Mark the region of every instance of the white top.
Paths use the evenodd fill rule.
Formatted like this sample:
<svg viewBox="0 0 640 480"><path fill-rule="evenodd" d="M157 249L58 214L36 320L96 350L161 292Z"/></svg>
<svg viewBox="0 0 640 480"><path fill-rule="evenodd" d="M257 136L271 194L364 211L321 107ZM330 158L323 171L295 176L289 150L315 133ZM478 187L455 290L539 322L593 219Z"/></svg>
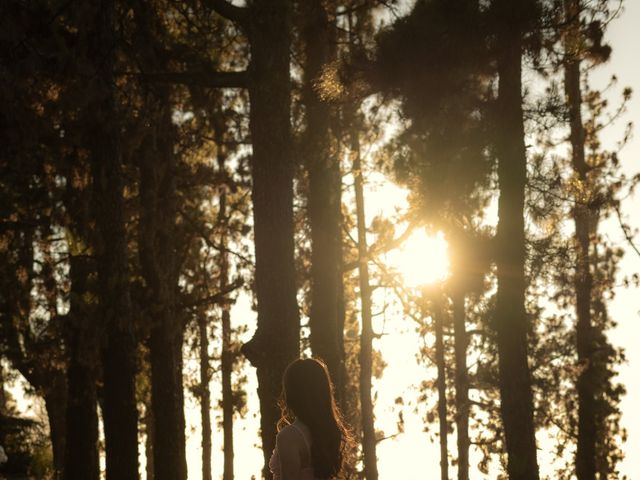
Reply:
<svg viewBox="0 0 640 480"><path fill-rule="evenodd" d="M311 464L311 436L307 426L298 420L287 426L280 431L276 438L276 447L273 452L269 464L269 468L273 476L273 480L311 480L316 480L314 474Z"/></svg>

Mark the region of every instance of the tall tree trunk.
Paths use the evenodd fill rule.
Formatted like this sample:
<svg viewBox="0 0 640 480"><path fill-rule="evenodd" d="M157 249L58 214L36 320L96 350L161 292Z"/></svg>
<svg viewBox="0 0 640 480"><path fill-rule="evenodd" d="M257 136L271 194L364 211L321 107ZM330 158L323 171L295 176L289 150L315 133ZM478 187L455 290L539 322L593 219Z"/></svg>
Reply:
<svg viewBox="0 0 640 480"><path fill-rule="evenodd" d="M454 333L455 363L455 384L456 424L458 459L457 466L458 480L469 480L469 449L470 445L469 432L469 400L468 396L469 388L467 365L467 350L468 340L465 322L465 297L461 289L454 289L451 296L453 311Z"/></svg>
<svg viewBox="0 0 640 480"><path fill-rule="evenodd" d="M576 257L575 274L576 309L577 319L576 332L578 363L582 368L577 380L578 402L578 433L576 459L576 472L578 480L596 480L597 408L596 404L597 382L594 352L595 348L591 312L591 299L593 287L593 280L590 268L590 239L592 231L593 215L588 206L577 200L572 212L575 226ZM574 176L588 189L588 175L589 169L585 157L585 134L581 113L582 103L580 61L580 15L581 9L580 0L564 0L565 20L569 27L564 41L566 61L564 70L565 92L569 114L571 153Z"/></svg>
<svg viewBox="0 0 640 480"><path fill-rule="evenodd" d="M256 268L255 273L255 288L258 310L258 325L254 337L242 347L245 354L257 371L261 416L260 424L265 465L263 470L265 478L271 478L268 468L268 460L275 445L276 425L280 415L277 404L281 389L282 374L287 365L299 356L300 328L296 292L294 257L293 206L293 180L294 168L290 119L291 100L289 63L290 57L292 0L254 0L250 5L248 33L250 41L251 61L249 86L250 106L250 126L253 149L251 164Z"/></svg>
<svg viewBox="0 0 640 480"><path fill-rule="evenodd" d="M151 365L152 391L152 405L154 429L153 450L154 472L156 480L186 480L185 425L183 406L182 364L181 357L181 344L178 340L183 337L175 332L180 326L175 325L172 308L165 303L158 305L159 311L152 317L152 321L159 323L152 330L149 342ZM162 296L160 301L167 301L167 297Z"/></svg>
<svg viewBox="0 0 640 480"><path fill-rule="evenodd" d="M308 210L311 232L311 284L310 341L313 354L323 359L329 368L340 402L343 397L345 371L343 338L344 322L342 263L341 196L342 185L338 149L333 145L330 127L332 114L329 101L324 100L319 82L324 71L336 58L335 18L334 12L328 11L330 4L321 0L309 0L302 3L303 31L305 45L304 82L303 96L307 124L303 139L304 143L303 150L309 177Z"/></svg>
<svg viewBox="0 0 640 480"><path fill-rule="evenodd" d="M54 480L58 480L62 478L64 467L64 459L66 447L66 421L67 399L67 382L66 375L61 371L56 371L51 380L51 386L43 393L50 431L50 438L52 447L54 474Z"/></svg>
<svg viewBox="0 0 640 480"><path fill-rule="evenodd" d="M149 302L148 314L151 325L149 344L151 368L151 392L154 421L154 472L156 480L185 480L187 475L185 444L185 424L183 403L182 356L183 321L176 308L176 295L178 284L174 239L176 211L175 186L174 129L171 119L171 109L168 92L165 90L152 100L151 111L155 112L157 131L143 142L140 158L140 193L141 207L139 241L139 248L142 271L148 288Z"/></svg>
<svg viewBox="0 0 640 480"><path fill-rule="evenodd" d="M232 386L233 353L231 349L231 336L230 313L228 305L223 305L222 314L222 337L223 343L221 372L222 378L223 425L223 445L224 453L223 480L232 480L234 477L234 457L233 426L234 404Z"/></svg>
<svg viewBox="0 0 640 480"><path fill-rule="evenodd" d="M439 426L440 466L441 480L449 480L448 469L449 462L448 457L448 427L447 412L446 379L445 350L444 343L444 314L442 302L442 294L438 291L433 299L434 311L433 315L435 335L435 356L437 371L438 410Z"/></svg>
<svg viewBox="0 0 640 480"><path fill-rule="evenodd" d="M89 40L89 58L95 65L95 73L92 77L92 102L89 106L88 144L90 145L94 192L95 218L98 234L97 253L98 289L101 315L105 330L105 338L102 353L104 404L103 414L106 454L106 480L138 480L137 404L135 394L136 352L129 286L128 253L124 213L124 183L121 160L119 122L117 118L114 93L115 23L115 6L113 0L102 0L97 5L96 17Z"/></svg>
<svg viewBox="0 0 640 480"><path fill-rule="evenodd" d="M147 91L146 104L147 113L154 119L155 128L149 131L141 146L139 155L140 185L139 255L143 277L146 282L149 305L147 312L151 327L148 341L151 369L151 402L153 414L153 472L156 480L186 480L187 474L183 378L183 356L184 320L177 306L179 268L176 257L175 228L177 215L176 180L175 127L172 120L173 108L171 100L172 88L166 85L155 85ZM167 70L168 56L162 38L166 34L162 23L148 2L136 1L133 5L136 33L139 40L138 58L143 68L148 71Z"/></svg>
<svg viewBox="0 0 640 480"><path fill-rule="evenodd" d="M498 284L495 322L499 359L499 377L502 415L508 459L508 473L510 480L538 480L539 476L537 463L531 380L527 350L527 338L528 322L525 307L525 241L524 204L526 177L526 158L522 103L521 63L522 59L522 22L518 4L507 0L499 0L498 5L500 17L499 54L498 62L499 78L496 124L497 134L496 147L500 193L498 206L497 247L497 268Z"/></svg>
<svg viewBox="0 0 640 480"><path fill-rule="evenodd" d="M372 395L372 343L374 335L372 324L371 286L369 282L367 233L364 197L364 183L362 169L360 146L358 131L354 129L351 132L351 147L353 158L354 186L355 190L358 246L358 263L362 324L361 328L359 362L360 366L360 399L363 437L362 442L364 461L364 475L366 480L377 480L378 476L375 429L374 424L375 419L373 410Z"/></svg>
<svg viewBox="0 0 640 480"><path fill-rule="evenodd" d="M91 270L86 257L72 255L70 259L70 273L71 287L70 304L66 340L68 354L67 369L66 447L65 451L63 473L65 480L98 480L99 476L97 393L96 391L97 349L96 325L93 323L83 299L88 291L87 283Z"/></svg>
<svg viewBox="0 0 640 480"><path fill-rule="evenodd" d="M224 453L223 466L223 480L234 480L234 454L233 431L234 402L232 384L232 377L234 354L232 350L231 331L230 304L225 301L221 306L222 340L221 363L223 420L223 449ZM229 283L229 255L227 251L229 215L227 211L227 191L224 185L220 191L218 220L221 230L219 242L221 247L219 257L219 266L220 270L219 287L221 292L227 291ZM226 153L223 143L223 126L219 125L216 131L216 142L218 146L217 162L220 171L226 174Z"/></svg>
<svg viewBox="0 0 640 480"><path fill-rule="evenodd" d="M212 443L211 414L210 416L211 404L211 396L209 384L211 376L210 371L209 344L207 323L208 318L204 309L200 309L198 316L198 326L200 343L199 347L200 365L200 384L199 389L201 416L201 422L202 470L202 480L211 480L212 476L211 469Z"/></svg>
<svg viewBox="0 0 640 480"><path fill-rule="evenodd" d="M69 348L73 356L67 368L67 372L69 388L68 393L66 432L67 432L63 478L67 480L95 480L99 479L98 431L97 400L93 368L89 368L77 359L75 352L78 348L79 340L76 338L69 343Z"/></svg>

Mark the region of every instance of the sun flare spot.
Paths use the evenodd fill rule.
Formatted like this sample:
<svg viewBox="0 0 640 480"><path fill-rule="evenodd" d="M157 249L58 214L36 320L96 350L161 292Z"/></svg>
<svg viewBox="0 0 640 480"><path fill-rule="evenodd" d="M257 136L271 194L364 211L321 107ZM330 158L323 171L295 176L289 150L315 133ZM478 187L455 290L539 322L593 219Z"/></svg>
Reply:
<svg viewBox="0 0 640 480"><path fill-rule="evenodd" d="M448 277L449 270L448 245L442 232L438 232L434 235L429 235L421 228L414 231L399 249L390 253L388 259L390 264L402 277L403 282L406 287L415 288L443 281Z"/></svg>

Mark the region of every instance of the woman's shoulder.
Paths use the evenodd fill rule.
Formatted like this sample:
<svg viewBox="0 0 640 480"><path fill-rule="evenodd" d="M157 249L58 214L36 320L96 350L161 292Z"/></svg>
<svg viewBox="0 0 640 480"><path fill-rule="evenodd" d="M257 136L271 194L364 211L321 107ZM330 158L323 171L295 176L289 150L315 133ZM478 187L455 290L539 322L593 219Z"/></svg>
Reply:
<svg viewBox="0 0 640 480"><path fill-rule="evenodd" d="M307 437L306 427L302 424L295 424L295 423L286 426L279 431L276 438L276 443L279 445L295 445L297 446L302 445L307 446L309 441Z"/></svg>
<svg viewBox="0 0 640 480"><path fill-rule="evenodd" d="M297 429L293 424L289 424L281 429L277 434L276 439L278 441L294 441L299 439L300 435Z"/></svg>
<svg viewBox="0 0 640 480"><path fill-rule="evenodd" d="M276 439L276 448L279 453L280 458L292 458L293 455L297 459L301 454L303 447L303 441L300 436L295 427L291 425L288 425L280 430L277 434Z"/></svg>

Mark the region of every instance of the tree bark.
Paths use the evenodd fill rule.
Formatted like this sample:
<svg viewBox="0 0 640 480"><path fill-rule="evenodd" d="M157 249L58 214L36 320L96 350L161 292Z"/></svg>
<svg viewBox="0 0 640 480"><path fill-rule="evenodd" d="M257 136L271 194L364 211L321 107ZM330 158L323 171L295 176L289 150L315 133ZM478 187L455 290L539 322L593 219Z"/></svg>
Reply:
<svg viewBox="0 0 640 480"><path fill-rule="evenodd" d="M282 374L287 365L299 356L300 329L294 263L293 202L293 180L294 168L290 119L291 94L289 65L290 61L291 23L292 0L256 0L251 3L248 30L251 54L249 95L250 99L250 126L253 149L251 164L256 268L255 273L255 288L258 310L258 323L254 338L243 346L243 351L257 371L261 416L260 424L265 466L262 473L269 480L268 461L275 444L276 426L280 414L276 404L280 395Z"/></svg>
<svg viewBox="0 0 640 480"><path fill-rule="evenodd" d="M222 306L222 335L223 345L221 370L222 378L223 425L223 441L224 451L223 480L233 480L234 476L234 458L233 425L234 403L231 376L233 367L233 357L234 353L231 349L231 335L230 314L228 305Z"/></svg>
<svg viewBox="0 0 640 480"><path fill-rule="evenodd" d="M574 283L576 298L576 313L577 317L576 332L578 364L582 367L577 380L578 404L578 432L576 458L576 473L578 480L596 480L597 409L596 400L598 382L594 354L595 347L591 311L591 301L593 286L593 280L590 268L590 239L593 229L593 214L587 206L577 198L573 210L575 231L576 258ZM580 0L564 0L565 20L569 26L564 41L566 62L564 70L565 92L569 115L571 156L574 174L584 187L588 189L588 175L589 169L585 157L585 134L581 111L582 107L580 45Z"/></svg>
<svg viewBox="0 0 640 480"><path fill-rule="evenodd" d="M184 320L177 306L179 268L176 257L175 228L177 214L176 181L175 127L172 120L173 108L171 100L172 86L158 85L147 92L145 107L154 125L142 143L139 156L140 186L139 255L142 273L146 283L148 299L147 315L150 323L149 347L151 370L151 401L153 416L153 471L156 480L187 480L186 444L183 381L182 375ZM140 40L138 56L141 65L146 71L164 70L167 66L167 53L162 42L164 27L149 4L145 2L135 2L133 8L137 36Z"/></svg>
<svg viewBox="0 0 640 480"><path fill-rule="evenodd" d="M458 480L469 480L469 449L470 445L469 432L469 420L470 408L468 395L469 391L469 384L467 366L467 352L468 340L465 322L465 295L458 289L451 294L453 310L455 359L455 382L456 424L458 459L457 466Z"/></svg>
<svg viewBox="0 0 640 480"><path fill-rule="evenodd" d="M224 301L221 306L222 340L221 363L222 391L223 426L223 449L224 453L223 464L223 480L234 480L234 453L233 430L234 400L233 396L232 377L234 354L232 350L231 331L230 304ZM221 246L219 257L220 278L219 283L220 292L225 292L229 286L229 260L227 234L229 219L229 214L227 210L227 191L225 185L220 190L218 220L221 230L219 241ZM216 142L218 146L217 162L220 171L226 174L226 152L223 146L223 125L218 125L216 131Z"/></svg>
<svg viewBox="0 0 640 480"><path fill-rule="evenodd" d="M369 282L367 234L364 192L364 182L362 168L359 137L356 130L351 131L351 147L353 159L354 185L355 191L358 246L358 263L362 324L361 328L359 360L360 366L360 399L363 437L362 443L364 462L364 475L366 480L378 480L378 474L376 448L375 421L372 399L372 343L374 335L372 324L371 286Z"/></svg>
<svg viewBox="0 0 640 480"><path fill-rule="evenodd" d="M508 459L507 469L510 480L538 480L539 476L537 463L531 380L528 362L527 341L528 321L525 306L525 242L524 203L526 179L526 158L522 104L522 30L520 18L522 14L517 3L501 0L499 4L500 21L498 70L499 80L496 119L497 138L495 147L498 160L498 175L500 191L498 210L499 221L497 228L497 268L498 284L495 320L499 359L499 377L502 415Z"/></svg>
<svg viewBox="0 0 640 480"><path fill-rule="evenodd" d="M138 466L137 409L135 394L136 347L129 289L128 250L124 212L124 184L120 143L119 121L117 117L114 87L114 67L116 43L115 32L115 6L113 0L102 0L95 6L96 14L91 34L87 35L89 60L95 63L95 73L91 78L92 101L88 107L87 143L90 147L94 198L94 217L98 233L97 250L98 296L105 335L102 357L104 393L103 416L106 457L106 480L138 480Z"/></svg>
<svg viewBox="0 0 640 480"><path fill-rule="evenodd" d="M98 366L96 326L92 320L82 298L89 292L87 283L91 270L86 257L72 255L70 259L70 269L71 291L66 344L68 353L67 376L66 446L63 471L65 480L98 480L99 475L97 393L96 388L96 371Z"/></svg>
<svg viewBox="0 0 640 480"><path fill-rule="evenodd" d="M198 326L200 342L199 348L200 364L200 384L199 389L201 416L201 428L202 464L202 480L211 480L212 476L211 469L212 440L211 417L210 413L211 407L211 396L209 384L211 375L210 372L209 343L206 312L200 309L198 317Z"/></svg>
<svg viewBox="0 0 640 480"><path fill-rule="evenodd" d="M335 18L328 3L320 0L309 0L302 3L303 31L305 51L303 99L306 113L306 128L303 138L303 148L309 180L308 211L311 233L311 284L310 341L313 354L325 361L331 374L339 401L343 399L345 375L343 337L345 311L343 301L341 197L342 184L338 149L332 144L331 125L332 114L329 102L323 99L319 84L323 72L336 58Z"/></svg>
<svg viewBox="0 0 640 480"><path fill-rule="evenodd" d="M147 314L151 323L149 342L151 369L151 392L154 421L154 472L156 480L185 480L187 475L185 443L182 372L182 337L183 323L176 306L176 295L178 284L174 239L176 211L175 196L175 160L173 150L173 126L171 120L171 109L167 95L155 100L155 104L149 108L156 113L157 132L144 143L140 162L140 194L141 206L139 248L142 270L148 290L149 304Z"/></svg>
<svg viewBox="0 0 640 480"><path fill-rule="evenodd" d="M80 361L71 359L67 368L68 383L69 385L68 394L66 431L67 435L63 476L65 480L99 480L98 431L97 400L93 368L89 368ZM77 349L78 338L68 344L71 352Z"/></svg>
<svg viewBox="0 0 640 480"><path fill-rule="evenodd" d="M50 438L52 449L54 473L54 480L62 479L66 446L66 421L67 399L67 385L66 376L62 371L57 371L53 376L50 387L43 394L48 420L50 432Z"/></svg>
<svg viewBox="0 0 640 480"><path fill-rule="evenodd" d="M152 389L152 404L154 429L153 450L154 472L156 480L186 480L186 465L184 421L181 359L177 353L181 348L181 335L176 335L176 327L173 323L172 311L168 309L151 318L159 324L152 331L149 342L151 363Z"/></svg>
<svg viewBox="0 0 640 480"><path fill-rule="evenodd" d="M128 266L127 249L122 212L123 205L121 180L118 166L108 165L106 161L96 165L98 181L108 186L102 193L103 199L96 222L101 230L105 247L98 268L100 289L101 308L106 328L106 344L102 350L104 397L103 419L105 438L107 480L138 480L137 435L137 411L135 393L135 376L136 372L135 341L131 313L131 304L128 288Z"/></svg>
<svg viewBox="0 0 640 480"><path fill-rule="evenodd" d="M441 480L449 480L448 469L449 462L448 457L448 427L447 412L446 379L445 350L444 341L444 315L441 294L439 291L433 300L434 309L433 316L435 335L435 356L437 371L438 410L439 426L440 466Z"/></svg>

